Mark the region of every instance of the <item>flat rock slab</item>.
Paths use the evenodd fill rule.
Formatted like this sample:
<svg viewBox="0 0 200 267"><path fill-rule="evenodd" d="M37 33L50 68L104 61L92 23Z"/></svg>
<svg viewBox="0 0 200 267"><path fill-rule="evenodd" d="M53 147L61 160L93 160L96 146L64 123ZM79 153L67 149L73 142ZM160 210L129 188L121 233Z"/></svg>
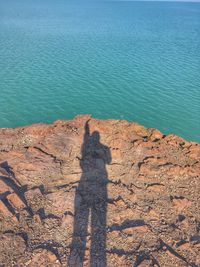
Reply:
<svg viewBox="0 0 200 267"><path fill-rule="evenodd" d="M57 121L51 125L40 124L12 129L0 129L0 266L88 266L95 267L162 266L166 267L179 266L200 266L200 144L189 142L174 135L165 136L156 129L148 129L140 125L121 120L102 120L94 119L87 115L83 115L67 121Z"/></svg>

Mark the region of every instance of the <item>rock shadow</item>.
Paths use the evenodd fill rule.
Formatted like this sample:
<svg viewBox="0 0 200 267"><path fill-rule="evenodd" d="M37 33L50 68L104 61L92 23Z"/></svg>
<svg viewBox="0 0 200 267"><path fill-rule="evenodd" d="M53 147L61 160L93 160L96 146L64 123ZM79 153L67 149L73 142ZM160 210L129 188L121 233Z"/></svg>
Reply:
<svg viewBox="0 0 200 267"><path fill-rule="evenodd" d="M83 266L85 255L88 251L87 256L88 258L90 253L90 267L106 267L106 237L107 195L108 173L107 175L106 164L111 163L111 156L110 149L100 142L100 135L98 131L94 131L91 135L88 120L85 125L85 131L81 151L80 166L82 170L82 174L75 194L75 209L74 216L73 235L70 250L70 255L68 259L68 267L77 266L75 267ZM90 249L86 244L89 239L90 243Z"/></svg>
<svg viewBox="0 0 200 267"><path fill-rule="evenodd" d="M27 192L27 185L23 186L20 182L16 177L12 169L8 164L7 161L0 163L0 181L1 181L6 185L8 186L8 190L0 193L0 202L1 200L9 212L19 220L19 214L15 208L12 204L8 199L8 196L13 193L19 198L24 205L28 213L31 217L33 216L33 212L27 201L25 196L25 192Z"/></svg>

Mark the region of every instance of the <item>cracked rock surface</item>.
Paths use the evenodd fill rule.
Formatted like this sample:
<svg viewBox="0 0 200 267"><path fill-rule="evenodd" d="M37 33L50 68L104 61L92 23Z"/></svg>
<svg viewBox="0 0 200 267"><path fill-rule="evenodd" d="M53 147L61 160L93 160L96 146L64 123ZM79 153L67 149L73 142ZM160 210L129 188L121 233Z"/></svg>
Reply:
<svg viewBox="0 0 200 267"><path fill-rule="evenodd" d="M200 144L189 142L174 135L165 136L156 129L148 129L138 124L120 120L102 120L94 119L87 115L83 115L67 121L57 121L50 125L40 124L12 129L0 128L0 266L65 266L74 267L78 266L105 267L135 267L160 266L165 267L183 266L200 267Z"/></svg>

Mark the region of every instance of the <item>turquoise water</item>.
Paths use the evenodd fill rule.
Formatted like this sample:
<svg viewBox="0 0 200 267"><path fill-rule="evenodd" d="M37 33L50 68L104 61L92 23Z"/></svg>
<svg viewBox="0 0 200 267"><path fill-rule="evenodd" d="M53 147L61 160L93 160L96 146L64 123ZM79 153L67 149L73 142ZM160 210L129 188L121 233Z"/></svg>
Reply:
<svg viewBox="0 0 200 267"><path fill-rule="evenodd" d="M12 127L39 122L51 122L57 119L68 119L80 113L87 113L99 118L108 118L125 119L138 122L148 127L155 127L166 133L174 133L187 139L200 142L200 3L154 2L103 1L31 0L0 0L0 127Z"/></svg>

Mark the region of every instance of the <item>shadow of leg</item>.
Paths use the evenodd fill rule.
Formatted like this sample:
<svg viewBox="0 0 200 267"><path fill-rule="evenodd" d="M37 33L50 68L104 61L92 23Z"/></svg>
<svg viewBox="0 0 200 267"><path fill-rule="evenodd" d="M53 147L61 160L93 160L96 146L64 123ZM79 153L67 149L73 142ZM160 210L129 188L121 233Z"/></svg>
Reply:
<svg viewBox="0 0 200 267"><path fill-rule="evenodd" d="M74 224L74 228L73 237L71 245L70 254L68 261L68 267L82 267L83 265L85 253L86 245L86 240L88 233L88 226L89 208L87 204L82 201L80 203L80 196L77 192L76 194L75 201L75 211Z"/></svg>
<svg viewBox="0 0 200 267"><path fill-rule="evenodd" d="M101 200L92 208L91 213L91 238L90 259L90 267L106 267L106 218L107 204L105 200Z"/></svg>

